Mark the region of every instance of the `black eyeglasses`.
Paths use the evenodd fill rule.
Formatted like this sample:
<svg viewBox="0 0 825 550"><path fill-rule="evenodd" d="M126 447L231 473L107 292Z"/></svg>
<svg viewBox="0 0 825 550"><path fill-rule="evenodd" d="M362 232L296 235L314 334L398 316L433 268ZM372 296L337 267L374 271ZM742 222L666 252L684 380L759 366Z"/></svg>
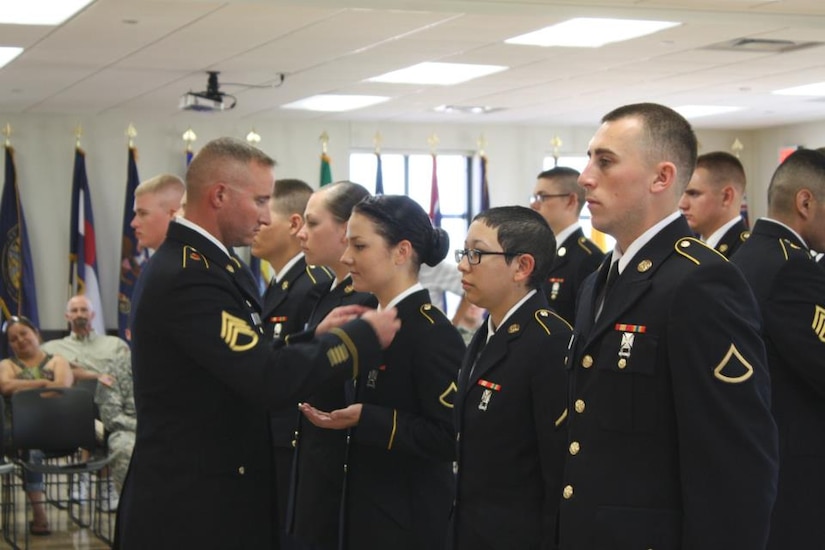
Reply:
<svg viewBox="0 0 825 550"><path fill-rule="evenodd" d="M551 194L541 193L537 193L530 196L530 203L533 204L537 203L541 203L548 199L553 198L557 198L566 197L570 195L570 193L559 193Z"/></svg>
<svg viewBox="0 0 825 550"><path fill-rule="evenodd" d="M483 251L476 249L464 249L462 250L455 250L455 257L456 263L460 263L462 259L466 257L469 265L478 265L481 261L483 255L495 255L509 257L525 254L524 252L499 252Z"/></svg>

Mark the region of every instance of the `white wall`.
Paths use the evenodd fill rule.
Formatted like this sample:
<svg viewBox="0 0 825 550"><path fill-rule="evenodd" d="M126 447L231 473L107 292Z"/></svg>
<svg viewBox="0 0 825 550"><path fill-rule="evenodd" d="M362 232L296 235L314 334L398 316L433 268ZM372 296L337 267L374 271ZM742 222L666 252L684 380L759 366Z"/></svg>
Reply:
<svg viewBox="0 0 825 550"><path fill-rule="evenodd" d="M198 136L195 149L213 138L226 135L244 138L250 129L249 121L241 123L222 119L220 115L183 115L169 119L140 116L105 115L89 117L0 114L0 125L11 124L18 178L32 249L42 329L64 329L63 311L67 296L70 199L76 126L81 123L97 236L98 262L106 328L116 327L118 270L127 163L126 129L130 122L137 128L138 168L141 181L160 172L184 173L184 146L182 135L190 125ZM319 175L320 133L327 131L334 179L346 179L348 172L348 153L354 149L372 151L376 131L381 131L383 152L429 152L428 138L434 133L439 137L438 152L473 152L482 133L488 158L492 205L525 204L536 174L541 171L543 158L552 153L551 139L557 134L562 140L561 154L584 154L595 128L565 128L469 125L427 125L263 120L253 126L263 138L259 146L278 161L277 177L297 177L317 186ZM825 131L817 132L814 126L778 132L698 131L702 151L728 150L736 137L746 146L741 155L750 179L750 215L764 215L764 189L776 163L769 163L768 151L783 140L795 143L825 144Z"/></svg>

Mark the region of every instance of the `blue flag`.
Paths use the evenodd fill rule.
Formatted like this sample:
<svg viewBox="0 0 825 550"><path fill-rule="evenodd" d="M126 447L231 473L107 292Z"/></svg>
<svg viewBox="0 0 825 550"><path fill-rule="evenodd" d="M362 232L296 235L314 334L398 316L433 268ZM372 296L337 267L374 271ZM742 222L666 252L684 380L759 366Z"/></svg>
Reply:
<svg viewBox="0 0 825 550"><path fill-rule="evenodd" d="M0 201L0 281L0 311L3 323L12 316L26 316L35 326L39 328L39 320L32 260L23 211L17 185L13 153L13 148L9 145L5 145L5 172L3 192ZM8 356L6 348L7 340L3 336L0 340L0 358Z"/></svg>
<svg viewBox="0 0 825 550"><path fill-rule="evenodd" d="M489 188L487 172L487 159L486 155L482 154L480 156L480 169L481 191L480 212L484 212L490 208Z"/></svg>
<svg viewBox="0 0 825 550"><path fill-rule="evenodd" d="M145 262L148 258L146 250L140 250L134 231L130 224L133 216L135 190L139 183L138 173L136 163L137 149L130 146L128 156L128 168L123 220L119 290L118 297L118 324L119 336L127 342L131 342L129 323L132 305L131 300L135 283Z"/></svg>
<svg viewBox="0 0 825 550"><path fill-rule="evenodd" d="M105 334L105 328L96 257L96 241L91 200L88 184L84 151L77 146L75 154L72 188L69 260L70 264L69 283L69 295L83 294L89 299L96 313L93 319L93 329L99 334Z"/></svg>
<svg viewBox="0 0 825 550"><path fill-rule="evenodd" d="M382 161L380 153L376 152L377 165L375 183L375 195L384 195L383 180Z"/></svg>

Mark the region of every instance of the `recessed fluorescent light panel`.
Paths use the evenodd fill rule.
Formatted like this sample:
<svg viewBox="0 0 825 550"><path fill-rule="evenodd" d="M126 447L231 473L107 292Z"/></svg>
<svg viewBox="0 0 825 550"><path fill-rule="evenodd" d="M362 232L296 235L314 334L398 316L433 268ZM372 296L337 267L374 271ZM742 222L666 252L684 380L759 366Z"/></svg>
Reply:
<svg viewBox="0 0 825 550"><path fill-rule="evenodd" d="M287 104L283 105L282 108L287 109L305 110L327 112L340 112L353 110L381 103L389 100L390 97L365 95L346 95L324 94L310 97Z"/></svg>
<svg viewBox="0 0 825 550"><path fill-rule="evenodd" d="M569 47L585 47L596 48L609 43L620 42L647 35L669 28L680 25L680 22L598 18L575 18L552 26L505 40L509 44L530 45L548 47L552 46Z"/></svg>
<svg viewBox="0 0 825 550"><path fill-rule="evenodd" d="M0 24L41 25L59 25L90 4L94 0L7 0L0 3Z"/></svg>
<svg viewBox="0 0 825 550"><path fill-rule="evenodd" d="M0 47L0 69L7 64L19 55L23 50L23 48L17 47Z"/></svg>
<svg viewBox="0 0 825 550"><path fill-rule="evenodd" d="M437 85L453 85L506 70L507 66L433 62L425 62L368 79L372 82Z"/></svg>
<svg viewBox="0 0 825 550"><path fill-rule="evenodd" d="M825 82L821 82L799 86L777 90L772 92L773 94L799 96L825 96Z"/></svg>
<svg viewBox="0 0 825 550"><path fill-rule="evenodd" d="M730 106L706 105L685 105L677 107L673 109L687 119L691 119L708 116L727 113L742 110L742 107Z"/></svg>

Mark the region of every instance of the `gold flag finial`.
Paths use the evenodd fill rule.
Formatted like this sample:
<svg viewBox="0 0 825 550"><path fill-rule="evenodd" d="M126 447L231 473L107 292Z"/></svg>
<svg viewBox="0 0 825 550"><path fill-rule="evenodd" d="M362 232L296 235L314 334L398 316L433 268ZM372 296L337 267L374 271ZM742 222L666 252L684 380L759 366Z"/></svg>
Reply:
<svg viewBox="0 0 825 550"><path fill-rule="evenodd" d="M83 129L81 124L78 124L75 129L74 134L76 138L76 148L80 148L81 146L81 139L83 135Z"/></svg>
<svg viewBox="0 0 825 550"><path fill-rule="evenodd" d="M380 132L381 131L376 131L373 140L376 154L380 154L382 141L382 136Z"/></svg>
<svg viewBox="0 0 825 550"><path fill-rule="evenodd" d="M125 134L128 138L128 144L130 148L134 147L134 139L138 134L136 129L132 123L130 123L126 130Z"/></svg>
<svg viewBox="0 0 825 550"><path fill-rule="evenodd" d="M319 137L319 141L321 142L322 148L322 152L323 154L327 154L328 150L329 136L327 132L323 131Z"/></svg>
<svg viewBox="0 0 825 550"><path fill-rule="evenodd" d="M744 146L741 142L737 136L731 146L731 148L737 158L739 158L741 152L744 148Z"/></svg>
<svg viewBox="0 0 825 550"><path fill-rule="evenodd" d="M553 148L553 153L552 155L554 159L554 165L558 166L558 161L560 149L564 143L559 136L556 134L550 142Z"/></svg>
<svg viewBox="0 0 825 550"><path fill-rule="evenodd" d="M477 145L478 151L479 156L485 156L486 139L483 133L481 133L477 141Z"/></svg>
<svg viewBox="0 0 825 550"><path fill-rule="evenodd" d="M427 140L432 154L436 154L436 150L440 140L439 139L435 132L433 132L428 138Z"/></svg>
<svg viewBox="0 0 825 550"><path fill-rule="evenodd" d="M195 133L190 126L183 134L182 138L186 143L186 152L192 152L192 144L198 139Z"/></svg>
<svg viewBox="0 0 825 550"><path fill-rule="evenodd" d="M2 132L5 137L5 141L4 142L6 147L9 147L11 145L10 138L12 134L12 129L11 124L7 123L4 127Z"/></svg>
<svg viewBox="0 0 825 550"><path fill-rule="evenodd" d="M254 126L246 136L246 141L253 146L257 146L260 142L262 138L255 130Z"/></svg>

